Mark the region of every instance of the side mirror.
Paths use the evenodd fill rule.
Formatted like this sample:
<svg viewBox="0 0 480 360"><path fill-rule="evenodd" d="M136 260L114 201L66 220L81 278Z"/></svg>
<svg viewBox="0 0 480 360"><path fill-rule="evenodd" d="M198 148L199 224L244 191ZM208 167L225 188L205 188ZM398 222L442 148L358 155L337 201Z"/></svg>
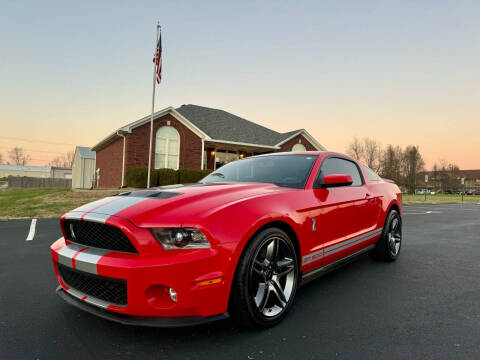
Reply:
<svg viewBox="0 0 480 360"><path fill-rule="evenodd" d="M352 184L353 182L351 176L346 174L328 174L330 175L325 175L323 179L322 187L333 187L348 186Z"/></svg>

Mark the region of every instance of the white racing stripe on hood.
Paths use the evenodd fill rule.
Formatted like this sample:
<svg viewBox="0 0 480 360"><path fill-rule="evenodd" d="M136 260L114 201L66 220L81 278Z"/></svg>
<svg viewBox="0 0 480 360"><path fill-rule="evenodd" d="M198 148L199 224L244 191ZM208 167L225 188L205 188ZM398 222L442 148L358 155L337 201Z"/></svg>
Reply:
<svg viewBox="0 0 480 360"><path fill-rule="evenodd" d="M100 208L101 206L105 204L113 201L114 202L120 198L112 195L111 197L107 197L90 203L88 203L77 208L72 210L71 212L87 213L87 212L91 211L96 208Z"/></svg>
<svg viewBox="0 0 480 360"><path fill-rule="evenodd" d="M130 207L148 199L149 198L116 196L114 197L109 197L83 206L71 211L65 215L65 219L78 220L83 219L85 220L105 223L109 216L111 216Z"/></svg>
<svg viewBox="0 0 480 360"><path fill-rule="evenodd" d="M119 212L129 207L137 204L146 200L148 198L132 197L123 197L119 196L119 200L108 203L92 211L99 214L114 215Z"/></svg>

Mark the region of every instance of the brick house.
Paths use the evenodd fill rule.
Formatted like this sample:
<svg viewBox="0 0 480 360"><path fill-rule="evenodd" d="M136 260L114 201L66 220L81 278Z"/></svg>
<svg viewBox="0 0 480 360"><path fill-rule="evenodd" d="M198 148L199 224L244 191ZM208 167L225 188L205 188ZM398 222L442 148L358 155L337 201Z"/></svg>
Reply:
<svg viewBox="0 0 480 360"><path fill-rule="evenodd" d="M326 150L306 130L302 129L280 133L257 124L222 110L192 105L184 105L176 109L169 107L154 113L152 153L152 168L185 168L197 170L204 169L215 169L231 161L241 158L264 153L287 151ZM96 165L100 187L119 187L124 185L125 172L131 168L148 165L148 157L150 126L150 116L146 116L111 133L92 148L96 153Z"/></svg>

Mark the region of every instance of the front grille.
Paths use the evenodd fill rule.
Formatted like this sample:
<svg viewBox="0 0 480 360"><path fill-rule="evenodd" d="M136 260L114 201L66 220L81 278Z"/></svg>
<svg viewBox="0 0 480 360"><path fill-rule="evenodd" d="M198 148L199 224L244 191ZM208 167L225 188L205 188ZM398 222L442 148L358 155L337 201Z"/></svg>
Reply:
<svg viewBox="0 0 480 360"><path fill-rule="evenodd" d="M110 303L125 306L127 303L127 280L109 278L91 274L72 269L61 264L57 263L58 269L64 283L70 287L90 296L106 301Z"/></svg>
<svg viewBox="0 0 480 360"><path fill-rule="evenodd" d="M137 251L128 238L121 230L113 226L90 221L74 220L64 220L64 226L65 232L69 241L83 245L112 250L133 253L137 253Z"/></svg>

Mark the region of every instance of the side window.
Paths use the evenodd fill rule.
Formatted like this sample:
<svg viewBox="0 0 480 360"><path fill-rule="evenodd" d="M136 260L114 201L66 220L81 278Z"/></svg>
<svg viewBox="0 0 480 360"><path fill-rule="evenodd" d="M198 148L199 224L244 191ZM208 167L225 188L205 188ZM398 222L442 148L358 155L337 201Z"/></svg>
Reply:
<svg viewBox="0 0 480 360"><path fill-rule="evenodd" d="M358 168L356 164L351 161L345 159L332 157L324 160L321 167L321 175L324 176L330 174L345 174L350 175L353 181L351 186L359 186L363 184L363 181Z"/></svg>
<svg viewBox="0 0 480 360"><path fill-rule="evenodd" d="M378 181L382 180L380 178L373 170L366 166L364 166L364 169L368 180L371 181Z"/></svg>

